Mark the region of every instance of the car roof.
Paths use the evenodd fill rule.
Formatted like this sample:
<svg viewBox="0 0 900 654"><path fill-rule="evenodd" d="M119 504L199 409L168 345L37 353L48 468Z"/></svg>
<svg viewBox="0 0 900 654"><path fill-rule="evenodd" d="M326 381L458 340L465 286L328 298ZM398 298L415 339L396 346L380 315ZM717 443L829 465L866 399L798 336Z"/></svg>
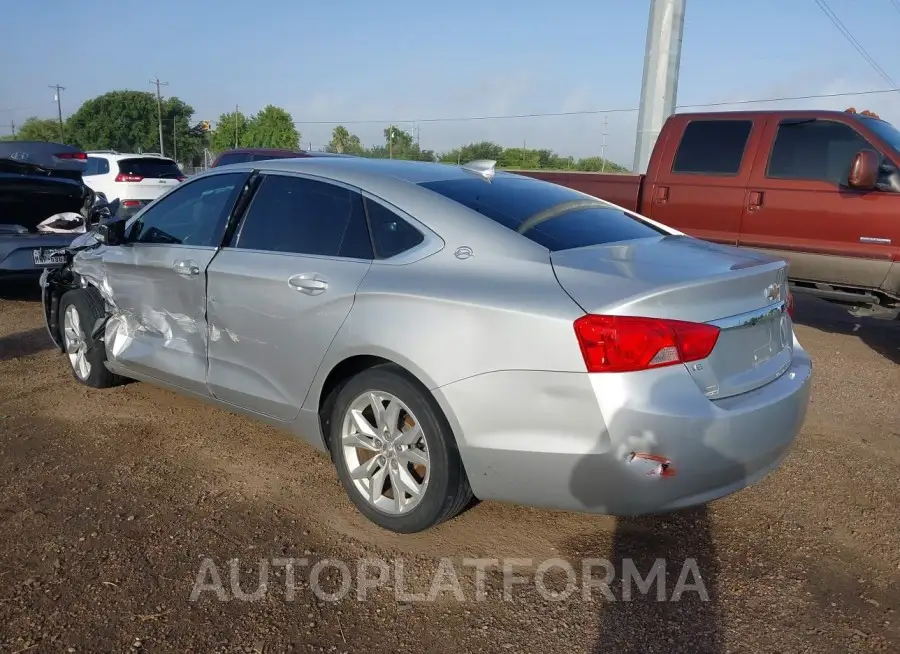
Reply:
<svg viewBox="0 0 900 654"><path fill-rule="evenodd" d="M304 173L324 176L339 182L355 185L369 190L380 181L397 180L414 184L436 181L473 178L476 174L456 165L395 159L381 159L347 156L333 157L288 158L239 163L220 167L215 170L227 170L250 169L262 171ZM498 171L495 176L510 176L511 174Z"/></svg>

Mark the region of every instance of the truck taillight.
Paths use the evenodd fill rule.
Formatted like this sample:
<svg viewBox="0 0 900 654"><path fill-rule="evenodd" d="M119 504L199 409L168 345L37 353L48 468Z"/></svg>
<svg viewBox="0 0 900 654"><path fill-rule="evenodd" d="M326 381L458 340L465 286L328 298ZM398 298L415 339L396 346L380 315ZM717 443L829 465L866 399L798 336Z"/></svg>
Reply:
<svg viewBox="0 0 900 654"><path fill-rule="evenodd" d="M720 331L718 327L706 324L653 318L622 316L585 315L575 321L574 327L588 372L632 372L700 360L709 356L716 344Z"/></svg>
<svg viewBox="0 0 900 654"><path fill-rule="evenodd" d="M115 177L115 182L139 182L143 180L143 176L120 173Z"/></svg>
<svg viewBox="0 0 900 654"><path fill-rule="evenodd" d="M66 152L62 153L58 153L54 155L56 158L63 159L77 160L86 161L87 157L86 153L82 152Z"/></svg>

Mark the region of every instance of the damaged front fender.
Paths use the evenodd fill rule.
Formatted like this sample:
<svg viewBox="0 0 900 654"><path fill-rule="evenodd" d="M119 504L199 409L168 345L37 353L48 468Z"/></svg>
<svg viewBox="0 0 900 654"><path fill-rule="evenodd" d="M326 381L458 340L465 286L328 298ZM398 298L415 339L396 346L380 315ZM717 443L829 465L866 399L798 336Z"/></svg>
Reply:
<svg viewBox="0 0 900 654"><path fill-rule="evenodd" d="M101 340L112 309L112 295L107 278L103 271L102 252L104 248L97 238L95 232L88 232L76 238L66 250L66 260L59 268L46 268L42 273L40 280L45 326L53 343L61 352L65 351L63 335L60 329L60 319L59 314L61 298L68 291L81 288L95 287L107 304L107 315L93 324L89 338L88 349L92 348Z"/></svg>

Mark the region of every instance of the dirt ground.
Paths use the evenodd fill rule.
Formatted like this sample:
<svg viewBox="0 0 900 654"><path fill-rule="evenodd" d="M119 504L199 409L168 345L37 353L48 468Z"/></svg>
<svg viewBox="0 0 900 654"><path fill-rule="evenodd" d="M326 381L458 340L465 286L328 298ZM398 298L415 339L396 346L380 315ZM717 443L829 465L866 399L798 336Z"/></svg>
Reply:
<svg viewBox="0 0 900 654"><path fill-rule="evenodd" d="M838 310L813 301L799 302L797 333L816 361L814 392L807 423L785 465L759 485L701 509L650 519L624 520L483 503L429 533L405 537L383 532L360 517L345 497L329 461L304 444L273 429L141 383L95 392L75 384L61 355L52 351L33 292L0 289L0 652L269 652L292 651L343 652L834 652L900 651L900 331L894 324L855 320ZM526 581L504 591L501 572L487 572L483 598L477 595L475 568L465 566L464 558L524 559L515 570ZM619 581L629 564L645 579L657 558L665 558L664 600ZM247 598L259 583L260 562L289 556L308 560L286 592L286 569L275 564L258 599ZM582 562L593 557L610 561L614 575L608 595L582 582ZM541 589L564 590L566 581L559 567L543 578L536 569L551 558L570 562L577 574L576 592L554 601ZM367 557L385 561L386 583L360 591L362 574L377 578L377 568L358 568ZM670 601L690 560L701 576L676 601ZM219 574L222 598L208 588L191 599L198 576L211 587ZM448 588L427 602L406 593L427 594L436 578ZM348 566L350 591L343 593L337 560ZM460 597L455 597L448 569L457 575Z"/></svg>

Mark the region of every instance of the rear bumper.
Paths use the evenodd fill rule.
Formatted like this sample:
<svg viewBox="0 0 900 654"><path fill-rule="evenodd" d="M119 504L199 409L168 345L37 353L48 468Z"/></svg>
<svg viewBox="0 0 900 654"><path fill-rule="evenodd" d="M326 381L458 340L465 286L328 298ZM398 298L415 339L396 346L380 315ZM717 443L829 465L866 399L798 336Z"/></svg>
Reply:
<svg viewBox="0 0 900 654"><path fill-rule="evenodd" d="M752 485L777 467L787 454L804 421L810 394L811 360L797 342L792 365L781 377L757 390L715 402L703 396L683 366L620 375L511 371L485 374L439 388L434 392L451 421L472 487L477 497L535 506L616 515L635 515L659 513L706 503ZM658 463L641 454L664 458L671 463L662 476Z"/></svg>
<svg viewBox="0 0 900 654"><path fill-rule="evenodd" d="M16 235L0 236L0 280L14 277L28 278L33 277L38 278L46 266L35 264L33 252L37 248L54 249L63 249L69 247L73 239L81 234L26 234Z"/></svg>

